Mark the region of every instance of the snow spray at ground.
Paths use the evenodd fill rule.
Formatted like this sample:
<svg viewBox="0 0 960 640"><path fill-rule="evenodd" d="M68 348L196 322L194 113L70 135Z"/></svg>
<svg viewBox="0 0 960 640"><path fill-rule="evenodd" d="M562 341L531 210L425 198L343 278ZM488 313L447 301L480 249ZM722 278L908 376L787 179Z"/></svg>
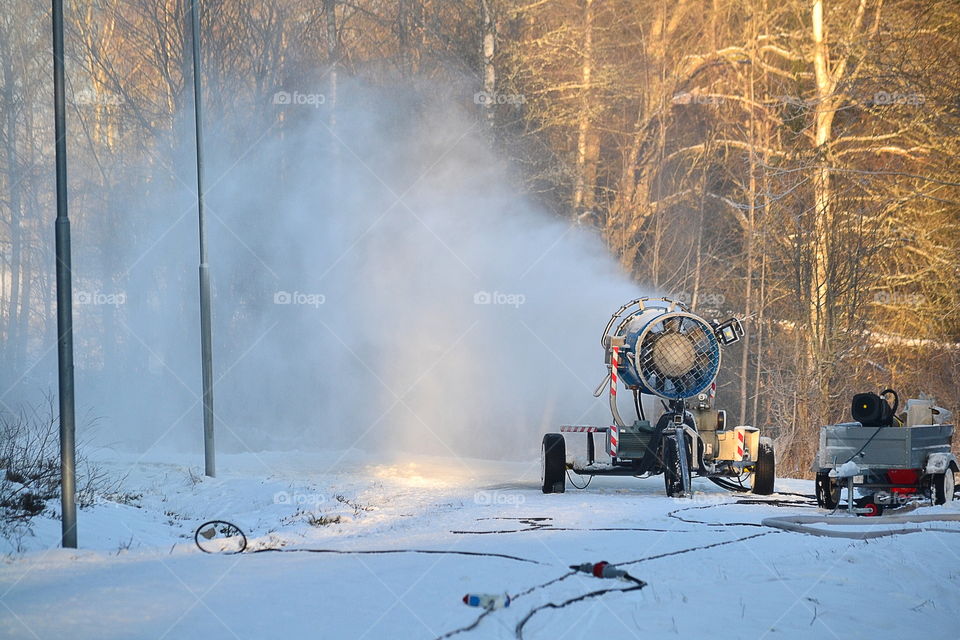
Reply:
<svg viewBox="0 0 960 640"><path fill-rule="evenodd" d="M213 304L218 447L228 451L347 447L384 452L414 450L432 454L514 458L535 456L540 433L561 423L607 420L605 403L590 394L605 372L598 336L610 313L623 301L644 293L621 273L599 238L542 210L515 187L516 172L491 152L479 121L437 90L379 90L341 86L334 129L325 111L302 105L259 105L259 114L212 115L207 138L208 232L215 296ZM78 305L78 403L101 418L96 440L129 448L173 447L198 451L201 445L196 268L196 213L192 206L191 147L185 144L182 159L168 171L150 151L134 161L148 165L114 198L129 202L130 218L104 231L78 229L77 274L101 273L101 280L78 283L79 289L123 290L123 305ZM232 126L245 131L244 146L227 148L219 142ZM120 346L103 343L102 336L120 336Z"/></svg>

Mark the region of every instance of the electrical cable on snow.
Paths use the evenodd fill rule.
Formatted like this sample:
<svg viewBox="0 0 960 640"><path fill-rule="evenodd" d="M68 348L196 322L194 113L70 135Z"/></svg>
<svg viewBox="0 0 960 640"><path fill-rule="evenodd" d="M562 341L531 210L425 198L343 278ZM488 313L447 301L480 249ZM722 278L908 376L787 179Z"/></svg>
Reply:
<svg viewBox="0 0 960 640"><path fill-rule="evenodd" d="M194 535L196 546L206 553L215 553L234 554L242 552L248 554L272 552L279 553L307 553L353 555L369 555L400 554L405 553L439 555L456 555L474 557L491 557L539 565L544 564L535 560L501 553L454 550L410 549L356 550L264 547L255 549L247 549L247 538L240 528L229 522L217 520L204 523L197 528ZM219 525L222 530L231 531L232 537L239 536L242 540L242 546L240 551L211 551L201 546L200 537L209 540L214 536L204 535L209 525Z"/></svg>
<svg viewBox="0 0 960 640"><path fill-rule="evenodd" d="M511 603L517 599L527 595L539 589L547 587L567 579L577 573L574 569L561 576L548 581L528 588L514 595L509 596ZM443 640L458 634L470 631L474 629L481 623L484 618L493 613L494 609L486 609L470 624L450 631L436 638L436 640Z"/></svg>
<svg viewBox="0 0 960 640"><path fill-rule="evenodd" d="M230 555L241 553L247 549L247 538L241 529L230 522L219 520L210 520L202 524L195 530L194 541L197 547L205 553ZM232 549L223 545L227 540L236 545Z"/></svg>
<svg viewBox="0 0 960 640"><path fill-rule="evenodd" d="M476 521L491 520L499 520L516 521L526 526L526 528L485 530L481 531L451 530L450 534L471 535L506 534L539 531L582 531L601 532L626 531L665 533L688 533L692 531L679 529L664 529L641 527L593 527L589 528L571 527L557 527L552 524L552 518L546 517L493 517L491 518L477 518Z"/></svg>
<svg viewBox="0 0 960 640"><path fill-rule="evenodd" d="M245 552L248 553L276 552L281 553L309 553L355 555L375 555L408 553L417 554L452 555L457 555L475 557L488 557L504 559L533 564L542 565L539 561L506 554L482 552L447 550L413 549L356 550L323 549L303 548L280 548L266 547Z"/></svg>
<svg viewBox="0 0 960 640"><path fill-rule="evenodd" d="M738 476L736 485L727 478L715 477L708 477L708 479L716 485L731 492L744 493L751 491L751 488L744 485L740 476Z"/></svg>
<svg viewBox="0 0 960 640"><path fill-rule="evenodd" d="M761 499L740 499L732 503L721 503L686 507L669 512L667 516L685 523L719 527L732 526L769 527L781 530L818 536L862 540L929 531L953 533L960 533L960 529L941 527L903 527L873 531L845 531L831 530L810 526L816 524L843 526L875 526L897 524L924 524L930 522L947 522L960 521L960 514L907 515L902 513L868 518L864 518L836 515L840 509L840 504L827 515L810 515L778 516L766 518L759 523L737 522L706 522L693 520L677 515L683 511L704 509L731 504L767 504L778 507L817 507L815 502ZM803 498L809 501L815 497L799 494L781 492L781 495L791 495Z"/></svg>
<svg viewBox="0 0 960 640"><path fill-rule="evenodd" d="M494 612L494 609L486 609L469 625L452 630L436 638L436 640L444 640L453 636L466 632L471 631L476 628L482 621L486 617Z"/></svg>
<svg viewBox="0 0 960 640"><path fill-rule="evenodd" d="M606 562L572 565L570 571L557 578L529 588L515 595L508 596L511 603L517 599L533 592L564 580L579 573L586 573L602 579L620 579L635 583L628 587L601 589L576 596L559 603L550 602L531 609L518 623L515 628L516 637L522 639L524 627L534 615L545 609L559 609L580 601L610 593L625 593L639 590L645 587L647 583ZM451 631L437 638L437 640L442 640L461 633L473 630L480 624L482 620L495 609L486 610L481 614L470 624Z"/></svg>
<svg viewBox="0 0 960 640"><path fill-rule="evenodd" d="M696 524L714 527L744 526L755 527L763 527L763 523L747 522L707 522L694 520L682 517L679 513L691 510L701 510L720 506L739 505L768 505L778 507L816 507L815 501L812 497L801 494L781 494L785 495L793 495L804 498L804 501L796 500L787 500L763 498L745 498L730 502L722 502L684 507L668 512L667 516L688 524Z"/></svg>
<svg viewBox="0 0 960 640"><path fill-rule="evenodd" d="M816 497L815 495L805 494L790 492L777 491L775 495L783 495L799 497L804 498L815 501Z"/></svg>
<svg viewBox="0 0 960 640"><path fill-rule="evenodd" d="M523 628L535 614L546 609L559 609L581 601L610 593L625 593L642 589L646 583L615 567L629 565L726 545L772 534L777 532L766 532L731 540L683 549L611 565L607 563L598 563L589 565L595 573L600 566L599 577L619 577L637 583L628 587L597 590L571 598L559 603L550 602L533 609L518 623L515 631L518 638L522 638ZM199 541L207 527L213 524L242 537L243 542L242 551L248 553L317 553L349 555L414 553L498 558L540 565L539 561L506 554L481 552L446 550L411 549L358 550L295 548L279 548L271 547L246 550L246 537L240 528L226 521L211 521L201 525L195 532L195 542L200 549L208 553L213 553L202 547ZM584 570L587 565L581 565L558 577L534 586L509 597L511 602L535 591L560 582ZM439 636L437 640L442 640L477 628L485 617L493 613L494 609L485 609L472 623ZM623 530L607 528L598 530Z"/></svg>
<svg viewBox="0 0 960 640"><path fill-rule="evenodd" d="M581 601L614 592L629 592L641 589L646 584L632 577L629 579L637 581L636 585L624 588L614 588L599 590L571 598L559 603L550 602L530 610L520 621L515 628L516 637L522 639L523 629L533 616L546 609L559 609ZM737 543L778 533L781 531L767 531L730 540L682 549L606 566L615 567L645 562ZM471 623L440 636L435 640L444 640L453 636L476 629L485 618L494 612L493 608L484 611ZM534 591L565 580L579 572L575 569L566 574L542 584L531 587L515 595L509 596L511 602ZM565 528L554 528L544 523L543 519L537 518L536 526L528 529L488 532L452 532L456 533L510 533L523 531L550 530L570 530ZM778 506L804 504L799 501L755 499L753 500L739 500L734 504L771 504ZM789 495L815 501L815 496L780 491L780 495ZM686 520L673 515L683 508L667 514L687 522L701 524L710 524ZM698 507L688 507L684 509L701 508L720 505L706 505ZM624 530L618 529L604 528L587 530ZM743 523L752 526L762 526L755 523Z"/></svg>
<svg viewBox="0 0 960 640"><path fill-rule="evenodd" d="M571 565L570 569L577 572L591 575L598 578L611 579L620 579L632 582L643 586L647 586L645 582L631 575L627 572L605 561L595 563L583 563L579 565Z"/></svg>
<svg viewBox="0 0 960 640"><path fill-rule="evenodd" d="M716 527L747 526L745 527L763 527L761 523L739 522L707 522L688 519L678 515L678 513L691 510L700 510L722 505L725 506L733 503L721 503L717 505L704 505L685 507L668 512L666 516L688 524L698 524L703 526Z"/></svg>
<svg viewBox="0 0 960 640"><path fill-rule="evenodd" d="M573 597L559 603L552 602L541 605L531 610L520 620L515 628L516 637L522 640L524 627L535 614L546 609L559 609L581 601L610 593L624 593L640 590L647 584L642 581L631 576L628 579L637 583L628 587L603 589L590 592ZM636 564L737 543L782 532L778 531L767 531L729 540L687 548L614 564L600 563L589 566L594 567L600 565L613 568ZM544 588L567 579L582 571L578 567L559 577L544 583L529 588L515 595L510 596L511 602L538 589ZM494 610L485 610L470 624L438 636L437 640L444 640L454 635L475 629Z"/></svg>
<svg viewBox="0 0 960 640"><path fill-rule="evenodd" d="M753 534L735 539L717 542L683 549L644 557L639 559L617 563L616 566L625 566L684 554L719 547L779 533L779 531L768 531L766 532Z"/></svg>
<svg viewBox="0 0 960 640"><path fill-rule="evenodd" d="M640 590L646 586L645 582L616 567L630 565L723 546L774 534L781 531L768 531L735 539L697 546L645 557L612 565L605 562L572 566L570 571L558 577L526 589L512 596L507 595L508 601L512 602L535 591L563 581L580 572L592 572L595 576L603 578L620 578L636 583L628 587L601 589L581 594L558 603L549 602L532 609L519 621L515 628L516 637L522 640L524 627L538 613L547 609L560 609L576 603L611 593L626 593ZM210 521L197 528L194 537L197 545L203 552L212 553L201 545L200 537L206 538L204 527L218 524L226 531L231 531L242 538L241 552L252 553L277 552L342 554L346 555L414 553L498 558L540 565L538 561L507 554L465 551L417 549L353 550L294 548L262 548L246 551L246 536L237 526L225 521ZM495 608L487 608L472 623L441 635L437 640L442 640L477 628L485 618L494 612ZM797 504L797 501L761 500L742 500L733 504L771 503L780 506ZM719 505L706 505L675 510L667 515L683 521L698 524L711 524L685 520L676 515L678 511ZM933 517L938 520L960 520L960 514L954 517ZM869 537L894 534L886 532L869 532L877 534ZM731 523L735 525L761 526L754 523ZM634 529L605 528L595 530L630 530ZM538 530L549 526L538 526L528 530ZM791 530L788 521L782 529ZM787 494L805 498L810 497L800 494ZM933 528L927 530L960 531ZM907 533L917 530L903 530ZM762 521L767 526L767 520Z"/></svg>
<svg viewBox="0 0 960 640"><path fill-rule="evenodd" d="M232 537L239 537L242 541L240 551L224 551L223 553L235 554L245 552L250 554L270 552L281 553L321 553L350 555L355 554L385 554L408 553L460 555L478 557L492 557L536 564L543 564L537 561L507 554L480 552L444 550L404 549L372 550L350 550L267 547L246 551L247 537L239 527L231 523L219 520L206 522L196 529L194 536L196 545L205 553L218 553L205 548L200 541L201 538L209 540L215 535L218 528L225 532L230 532ZM517 627L517 636L522 638L522 628L531 617L540 610L546 608L561 608L578 601L597 596L610 592L627 592L641 589L647 584L625 572L612 569L606 571L610 576L605 575L603 569L598 576L602 577L623 577L637 583L629 588L600 590L579 596L559 604L549 603L530 611ZM508 603L529 594L538 589L546 587L564 580L576 574L578 570L573 568L559 577L529 588L513 596L508 596ZM485 617L494 612L495 608L487 608L470 624L449 632L437 638L440 640L475 629ZM606 563L596 563L601 569L613 566ZM215 526L210 536L205 535L211 525Z"/></svg>
<svg viewBox="0 0 960 640"><path fill-rule="evenodd" d="M565 469L566 475L572 486L578 489L586 489L591 484L592 480L595 476L590 474L584 485L580 486L574 482L569 469Z"/></svg>
<svg viewBox="0 0 960 640"><path fill-rule="evenodd" d="M642 527L558 527L553 525L549 517L497 517L495 518L480 518L476 520L501 520L516 521L526 526L522 528L475 531L463 530L451 530L450 533L460 535L480 535L522 533L536 531L594 531L598 532L627 531L666 533L690 533L694 531L685 529L663 529ZM713 523L686 519L676 514L691 509L700 509L735 504L747 504L768 505L778 507L794 506L811 507L816 506L815 496L789 492L776 492L781 496L792 496L804 500L786 500L760 497L750 498L741 498L732 502L720 502L713 504L685 507L669 512L668 516L685 523L716 527L733 526L744 526L761 527L760 523L745 523L737 522Z"/></svg>
<svg viewBox="0 0 960 640"><path fill-rule="evenodd" d="M646 583L629 575L624 571L615 569L618 567L645 562L736 543L777 533L769 531L739 538L650 556L631 561L617 563L613 565L605 563L594 564L594 573L596 574L598 566L603 565L601 571L612 569L617 573L622 573L625 579L636 582L633 586L622 588L613 588L597 590L568 599L560 603L550 602L532 609L518 623L515 630L517 639L522 640L524 627L535 614L546 609L559 609L578 602L610 593L625 593L639 590L646 586ZM579 572L584 569L578 568Z"/></svg>
<svg viewBox="0 0 960 640"><path fill-rule="evenodd" d="M628 587L603 589L590 592L568 599L560 603L550 602L539 606L529 611L525 617L519 621L515 629L516 637L520 640L523 638L523 629L530 619L539 612L548 609L560 609L572 604L610 593L624 593L641 590L647 585L644 583Z"/></svg>

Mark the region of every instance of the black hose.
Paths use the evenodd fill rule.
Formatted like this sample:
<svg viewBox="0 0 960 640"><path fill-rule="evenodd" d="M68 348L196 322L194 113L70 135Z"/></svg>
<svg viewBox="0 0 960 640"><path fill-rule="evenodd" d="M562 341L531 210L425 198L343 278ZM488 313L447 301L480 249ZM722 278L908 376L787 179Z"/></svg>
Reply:
<svg viewBox="0 0 960 640"><path fill-rule="evenodd" d="M633 392L635 405L638 416L640 420L646 420L642 406L641 395L639 391L635 390Z"/></svg>
<svg viewBox="0 0 960 640"><path fill-rule="evenodd" d="M403 553L447 555L456 555L478 557L491 557L511 560L521 562L542 565L539 561L501 553L446 550L412 549L359 550L320 549L308 548L279 548L271 547L251 550L245 553L262 553L266 552L289 553L312 553L327 554L360 555L398 554Z"/></svg>
<svg viewBox="0 0 960 640"><path fill-rule="evenodd" d="M891 393L894 397L894 401L891 413L895 418L897 410L899 406L899 396L897 392L891 388L888 388L880 392L879 396L884 396Z"/></svg>
<svg viewBox="0 0 960 640"><path fill-rule="evenodd" d="M572 604L609 593L624 593L641 590L647 585L641 582L632 586L620 588L610 588L597 590L576 596L559 603L549 602L539 606L529 611L524 618L520 620L515 628L516 637L520 640L523 638L523 629L533 616L539 612L546 609L560 609Z"/></svg>
<svg viewBox="0 0 960 640"><path fill-rule="evenodd" d="M729 491L741 493L746 493L751 491L751 488L746 487L741 483L735 484L731 481L725 478L715 477L708 477L709 480L718 486Z"/></svg>
<svg viewBox="0 0 960 640"><path fill-rule="evenodd" d="M595 476L593 475L589 475L587 480L584 485L581 486L576 484L573 480L571 475L569 469L566 470L567 477L571 484L573 486L578 489L582 490L587 488L590 484Z"/></svg>
<svg viewBox="0 0 960 640"><path fill-rule="evenodd" d="M240 551L233 551L227 553L238 553L243 552L248 554L269 552L284 553L308 553L354 555L371 555L409 553L420 554L451 555L478 557L492 557L540 565L544 563L530 559L501 553L452 550L410 549L352 550L305 548L284 548L270 547L254 549L247 549L246 543L247 539L243 531L235 525L225 521L217 520L207 522L199 526L194 535L196 545L204 552L212 553L202 547L199 538L204 536L202 532L208 525L219 525L229 527L234 534L242 537L242 547Z"/></svg>
<svg viewBox="0 0 960 640"><path fill-rule="evenodd" d="M876 428L876 430L864 444L849 458L842 464L845 464L851 461L862 453L865 449L879 433L879 432L886 427L882 425Z"/></svg>
<svg viewBox="0 0 960 640"><path fill-rule="evenodd" d="M205 553L220 554L236 554L244 552L247 547L247 538L242 530L232 523L221 520L213 520L202 523L195 531L194 536L194 541L197 547ZM234 549L207 549L201 541L201 538L209 540L216 536L218 529L221 534L225 534L232 538L238 538L238 548Z"/></svg>

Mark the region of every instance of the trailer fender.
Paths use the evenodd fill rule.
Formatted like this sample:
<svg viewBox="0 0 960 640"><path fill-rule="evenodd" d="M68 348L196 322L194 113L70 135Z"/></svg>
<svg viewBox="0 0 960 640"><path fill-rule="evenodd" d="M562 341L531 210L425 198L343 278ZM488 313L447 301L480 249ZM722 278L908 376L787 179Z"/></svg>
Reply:
<svg viewBox="0 0 960 640"><path fill-rule="evenodd" d="M714 455L716 460L740 462L746 459L746 453L749 452L749 462L756 462L759 449L760 430L756 427L741 425L723 432L716 432L720 450Z"/></svg>
<svg viewBox="0 0 960 640"><path fill-rule="evenodd" d="M941 474L946 472L948 468L954 471L958 471L958 465L955 456L949 453L933 453L928 457L925 470L926 474Z"/></svg>

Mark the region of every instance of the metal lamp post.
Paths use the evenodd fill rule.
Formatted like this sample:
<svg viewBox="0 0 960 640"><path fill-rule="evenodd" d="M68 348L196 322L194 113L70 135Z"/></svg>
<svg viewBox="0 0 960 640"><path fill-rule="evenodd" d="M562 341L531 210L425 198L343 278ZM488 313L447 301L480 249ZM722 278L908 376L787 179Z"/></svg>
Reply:
<svg viewBox="0 0 960 640"><path fill-rule="evenodd" d="M199 266L202 378L205 467L205 475L211 477L215 476L214 421L211 311L210 292L210 276L207 257L205 234L203 170L203 147L200 38L199 0L191 0L192 47L197 179L197 196L199 235Z"/></svg>
<svg viewBox="0 0 960 640"><path fill-rule="evenodd" d="M55 158L57 214L55 228L58 346L58 379L60 426L62 537L62 547L77 548L75 460L75 423L71 253L70 226L68 215L65 117L63 0L52 0L53 55L54 71Z"/></svg>

